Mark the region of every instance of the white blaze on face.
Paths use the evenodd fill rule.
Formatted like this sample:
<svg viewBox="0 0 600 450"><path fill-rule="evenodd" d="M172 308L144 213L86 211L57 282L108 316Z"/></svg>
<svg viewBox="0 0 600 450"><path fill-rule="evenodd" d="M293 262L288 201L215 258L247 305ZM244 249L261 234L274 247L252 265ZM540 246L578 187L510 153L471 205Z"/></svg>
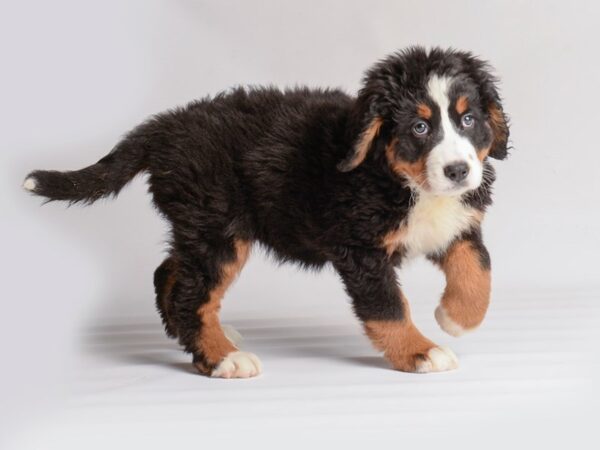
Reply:
<svg viewBox="0 0 600 450"><path fill-rule="evenodd" d="M457 131L456 125L451 120L449 115L450 101L448 93L453 80L451 78L434 75L430 79L427 87L429 96L438 105L441 116L440 126L444 137L431 151L426 160L426 173L432 194L453 195L459 195L469 190L477 188L481 183L483 170L481 162L478 160L476 150L470 141L465 137L460 135ZM459 186L445 176L444 169L447 165L462 162L469 166L469 174Z"/></svg>

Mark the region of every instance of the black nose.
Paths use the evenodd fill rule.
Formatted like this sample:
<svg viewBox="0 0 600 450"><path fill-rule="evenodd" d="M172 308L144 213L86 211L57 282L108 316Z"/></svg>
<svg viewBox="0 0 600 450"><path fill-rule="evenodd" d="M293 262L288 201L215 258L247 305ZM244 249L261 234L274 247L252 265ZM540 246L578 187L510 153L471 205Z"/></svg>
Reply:
<svg viewBox="0 0 600 450"><path fill-rule="evenodd" d="M467 163L463 162L458 162L460 163L455 163L447 165L444 169L445 176L451 180L456 183L463 181L467 176L469 172L469 167Z"/></svg>

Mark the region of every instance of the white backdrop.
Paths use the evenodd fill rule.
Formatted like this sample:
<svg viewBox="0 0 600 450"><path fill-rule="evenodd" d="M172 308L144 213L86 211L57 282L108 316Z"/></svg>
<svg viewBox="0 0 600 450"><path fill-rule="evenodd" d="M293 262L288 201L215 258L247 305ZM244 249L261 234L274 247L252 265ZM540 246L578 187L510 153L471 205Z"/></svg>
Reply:
<svg viewBox="0 0 600 450"><path fill-rule="evenodd" d="M43 423L71 391L82 330L107 323L159 322L153 306L152 271L161 261L166 228L152 209L142 177L135 180L116 201L105 201L86 209L53 204L40 208L40 201L25 194L19 187L25 174L34 168L75 169L90 164L109 151L122 134L151 114L239 84L333 86L356 92L364 69L389 52L413 44L469 49L491 61L502 79L501 88L511 120L512 154L508 161L495 163L498 174L494 206L486 218L484 230L494 267L495 298L537 296L542 291L562 301L567 312L569 296L598 293L599 210L598 143L600 61L600 4L593 1L422 1L277 1L109 0L90 2L58 0L2 2L0 14L1 183L2 315L2 420L20 430L32 429L34 419ZM225 303L224 317L300 318L333 316L353 320L337 276L327 271L319 275L303 273L292 267L277 267L256 253ZM442 286L440 273L419 261L400 273L414 309L423 304L427 324ZM544 315L543 300L534 306Z"/></svg>

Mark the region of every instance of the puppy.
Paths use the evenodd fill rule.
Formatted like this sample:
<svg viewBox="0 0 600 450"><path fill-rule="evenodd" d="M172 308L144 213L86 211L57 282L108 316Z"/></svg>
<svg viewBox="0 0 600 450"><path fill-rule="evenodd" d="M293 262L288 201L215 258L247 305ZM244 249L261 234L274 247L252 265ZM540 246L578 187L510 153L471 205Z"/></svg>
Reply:
<svg viewBox="0 0 600 450"><path fill-rule="evenodd" d="M252 246L258 242L279 259L315 269L330 263L338 272L368 337L396 369L409 372L446 371L458 366L454 353L424 337L412 322L407 300L399 287L395 269L406 259L422 254L443 270L448 283L435 314L440 327L455 337L474 329L482 322L490 301L490 258L482 241L481 224L486 208L491 204L490 189L495 177L489 158L503 159L507 156L508 124L493 77L486 63L466 52L415 47L388 56L368 70L356 98L339 90L298 88L284 91L272 88L239 88L154 116L133 130L97 163L77 171L34 171L25 178L24 189L51 200L88 203L118 193L137 173L146 172L154 204L171 225L170 255L155 271L156 304L168 335L178 339L200 373L223 378L250 377L261 372L261 364L255 354L239 351L218 322L222 298L246 262Z"/></svg>

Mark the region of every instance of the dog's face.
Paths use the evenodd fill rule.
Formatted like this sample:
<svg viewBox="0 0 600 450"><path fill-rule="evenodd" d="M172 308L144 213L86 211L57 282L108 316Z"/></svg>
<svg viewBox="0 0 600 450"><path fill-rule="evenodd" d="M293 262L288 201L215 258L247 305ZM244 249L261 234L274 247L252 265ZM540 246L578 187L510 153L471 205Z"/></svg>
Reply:
<svg viewBox="0 0 600 450"><path fill-rule="evenodd" d="M477 188L482 182L485 159L489 156L503 160L507 152L508 127L494 82L485 63L467 53L434 49L430 53L419 47L392 56L381 62L368 72L357 102L358 116L363 128L352 151L339 167L343 172L357 167L371 151L385 163L393 172L407 182L410 187L437 195L459 195Z"/></svg>

